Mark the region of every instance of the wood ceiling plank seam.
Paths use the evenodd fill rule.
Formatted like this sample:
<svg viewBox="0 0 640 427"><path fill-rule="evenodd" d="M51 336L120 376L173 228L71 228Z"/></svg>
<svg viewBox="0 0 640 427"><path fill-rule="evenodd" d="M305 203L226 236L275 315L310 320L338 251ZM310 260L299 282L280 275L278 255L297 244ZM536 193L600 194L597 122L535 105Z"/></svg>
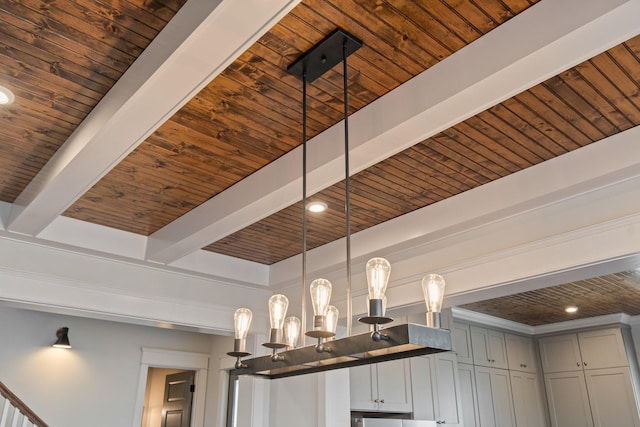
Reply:
<svg viewBox="0 0 640 427"><path fill-rule="evenodd" d="M593 72L597 71L602 77L601 82L599 85L602 92L606 94L609 101L624 118L630 126L636 126L640 124L639 115L639 106L632 103L631 99L634 95L637 99L639 94L638 82L634 82L630 80L628 74L623 71L610 55L600 55L592 59L593 68ZM593 81L589 74L586 75Z"/></svg>
<svg viewBox="0 0 640 427"><path fill-rule="evenodd" d="M38 143L43 142L54 145L57 147L61 146L70 133L69 131L62 132L57 128L53 127L49 128L45 128L38 122L36 122L36 127L34 128L27 129L19 125L15 126L12 123L13 117L17 114L12 112L14 110L8 110L3 113L3 117L6 119L8 124L2 129L2 134L6 133L18 139L25 138L26 135L32 136L37 136L36 140ZM22 132L29 132L29 134L25 134ZM18 130L20 132L14 132L14 130Z"/></svg>
<svg viewBox="0 0 640 427"><path fill-rule="evenodd" d="M33 110L29 112L28 107L32 104L21 99L20 105L7 110L3 115L7 119L11 122L17 123L20 122L22 126L28 125L28 127L20 127L21 129L26 130L34 127L40 129L43 133L47 133L51 136L57 136L60 138L57 145L61 145L68 136L73 132L74 128L71 123L61 120L55 124L47 120L47 112ZM56 118L52 111L48 116L50 118ZM6 126L7 128L15 126L10 123ZM3 133L7 130L3 129Z"/></svg>
<svg viewBox="0 0 640 427"><path fill-rule="evenodd" d="M476 40L483 35L483 34L467 20L456 10L444 2L442 1L433 1L427 2L421 1L422 7L436 20L444 25L466 44L468 44ZM411 2L413 0L402 0Z"/></svg>
<svg viewBox="0 0 640 427"><path fill-rule="evenodd" d="M85 202L82 207L72 207L61 214L66 217L93 223L143 236L147 236L151 234L150 228L156 227L147 227L149 224L148 218L156 212L145 211L129 215L119 212L108 216L106 219L103 214L102 204L94 202L92 204Z"/></svg>
<svg viewBox="0 0 640 427"><path fill-rule="evenodd" d="M49 126L53 129L62 129L66 134L69 130L73 131L77 126L84 119L85 115L73 109L62 109L48 99L23 91L21 87L14 87L13 90L18 99L10 108L16 111L23 117L28 118L27 122L31 121L35 118L35 122L39 122L43 125Z"/></svg>
<svg viewBox="0 0 640 427"><path fill-rule="evenodd" d="M482 159L478 158L477 153L474 157L470 157L466 154L476 154L470 151L462 151L454 149L455 142L440 134L422 142L422 144L428 144L432 150L442 156L450 158L467 169L474 172L478 177L478 182L492 181L504 175L495 172L482 163ZM507 173L504 169L502 173Z"/></svg>
<svg viewBox="0 0 640 427"><path fill-rule="evenodd" d="M452 49L440 40L434 37L414 20L410 16L406 15L399 9L394 7L388 2L377 2L370 13L373 16L384 25L388 27L396 33L397 43L401 50L406 51L404 47L411 46L412 48L408 50L408 54L413 58L425 58L421 61L417 61L424 67L425 63L431 66L443 59L449 56L456 51ZM371 3L366 0L355 0L363 10L370 10L367 6ZM397 25L393 23L403 24Z"/></svg>
<svg viewBox="0 0 640 427"><path fill-rule="evenodd" d="M105 27L105 29L114 33L119 33L111 29L114 25L125 30L125 34L129 33L136 34L143 39L152 40L164 27L167 23L158 19L155 23L157 27L152 26L151 21L156 21L155 17L151 14L144 15L141 9L133 7L126 7L126 3L120 3L120 5L107 5L99 0L95 0L91 2L83 2L82 6L92 14L111 24Z"/></svg>
<svg viewBox="0 0 640 427"><path fill-rule="evenodd" d="M498 163L482 155L478 152L470 148L470 144L464 144L442 132L433 136L429 140L437 141L439 145L443 147L443 149L439 151L446 155L448 151L442 151L445 150L449 150L452 152L457 153L461 156L468 159L472 162L476 164L481 168L496 177L495 179L505 176L511 173L511 172Z"/></svg>
<svg viewBox="0 0 640 427"><path fill-rule="evenodd" d="M123 64L124 69L128 68L135 58L130 54L116 50L111 50L109 46L94 39L89 37L85 37L84 34L73 29L57 25L51 25L51 21L37 10L24 6L22 3L14 2L10 13L19 19L28 22L30 26L37 29L36 35L47 39L62 46L77 46L79 52L86 50L95 52L93 56L98 57L96 53L100 52L104 56L103 61Z"/></svg>
<svg viewBox="0 0 640 427"><path fill-rule="evenodd" d="M349 29L350 33L362 40L364 44L362 48L356 54L366 58L371 64L377 64L380 68L388 73L396 76L401 82L405 82L419 72L419 68L414 64L414 70L408 70L402 65L404 56L395 50L394 47L385 42L382 42L374 31L346 15L341 9L340 5L335 5L324 1L314 0L310 0L307 5L307 2L300 4L315 10L324 17L327 22L333 23L332 28L336 26ZM292 12L297 14L297 8Z"/></svg>
<svg viewBox="0 0 640 427"><path fill-rule="evenodd" d="M554 144L548 146L549 151L557 155L576 149L593 142L573 124L566 119L568 118L560 113L561 106L555 109L554 105L559 101L553 92L548 91L547 87L543 85L537 85L537 86L525 92L518 95L514 100L520 101L520 105L526 105L530 111L535 111L539 116L540 122L530 124L537 128L542 127L545 129L537 131L544 134L547 139ZM510 111L512 115L518 116L518 105L514 101L515 108L511 108L510 103L505 101L504 105ZM508 117L508 120L516 120L512 117ZM549 132L553 137L547 136Z"/></svg>
<svg viewBox="0 0 640 427"><path fill-rule="evenodd" d="M11 70L15 70L19 73L30 73L32 77L42 81L49 81L48 85L53 84L57 85L60 91L65 89L94 100L94 104L97 103L103 94L93 88L85 86L78 82L56 74L50 70L50 64L36 58L18 51L12 51L10 46L6 46L0 40L0 60L4 63L4 67L8 67ZM11 73L15 76L17 73ZM12 53L9 56L8 52Z"/></svg>
<svg viewBox="0 0 640 427"><path fill-rule="evenodd" d="M463 192L482 184L474 178L457 173L456 169L450 165L450 159L447 159L441 163L435 163L433 160L433 151L423 144L420 144L413 149L411 156L407 156L403 158L403 162L417 172L423 169L425 177L421 180L432 187L431 191L437 194L437 189L445 195L441 200ZM422 173L421 176L416 176L416 179L421 179ZM421 166L427 167L426 172Z"/></svg>
<svg viewBox="0 0 640 427"><path fill-rule="evenodd" d="M492 17L487 14L485 10L479 7L470 0L440 0L458 13L474 28L481 34L483 35L496 28L498 24Z"/></svg>
<svg viewBox="0 0 640 427"><path fill-rule="evenodd" d="M599 139L605 138L608 134L612 134L616 133L615 126L598 111L595 106L582 96L577 90L582 89L588 89L589 87L583 84L574 85L570 83L582 78L575 69L571 69L556 76L560 84L554 88L560 98L564 100L582 119L590 123L599 131L601 135Z"/></svg>
<svg viewBox="0 0 640 427"><path fill-rule="evenodd" d="M43 146L44 145L29 144L28 146L20 139L10 137L8 138L3 135L2 145L0 143L0 153L4 153L10 156L5 159L15 164L15 158L20 156L21 160L20 165L28 166L32 165L39 170L42 166L50 157L56 151L57 147L52 147L47 144Z"/></svg>
<svg viewBox="0 0 640 427"><path fill-rule="evenodd" d="M177 11L172 11L168 19L164 19L151 11L149 8L141 7L132 2L128 1L95 0L95 12L108 18L115 15L119 18L128 14L134 22L130 22L128 28L134 28L141 24L147 27L156 34L162 30ZM181 0L176 3L184 6L185 1ZM151 40L156 35L150 35Z"/></svg>
<svg viewBox="0 0 640 427"><path fill-rule="evenodd" d="M170 155L178 155L187 154L186 158L195 160L206 165L209 161L216 160L219 164L228 164L232 168L236 167L240 170L233 175L244 175L248 172L252 172L268 163L265 159L258 154L248 150L244 150L237 142L237 138L226 137L218 138L195 131L177 122L170 120L147 140L150 146L158 146L164 150ZM257 149L264 153L270 153L272 158L282 155L284 151L273 152L266 147L261 145ZM249 138L253 145L258 145L261 141ZM233 132L227 132L226 135L233 134Z"/></svg>
<svg viewBox="0 0 640 427"><path fill-rule="evenodd" d="M363 6L359 0L350 0L346 2L343 0L338 5L336 0L326 0L337 8L354 8L349 13L348 18L359 23L360 26L371 30L379 40L388 45L395 54L397 63L400 64L414 76L420 73L426 69L425 63L430 66L434 64L438 61L438 57L423 49L415 43L415 39L410 38L407 34L403 34L397 29L405 26L392 25L379 17L380 9L374 13L368 8ZM402 22L402 18L398 16L398 17Z"/></svg>
<svg viewBox="0 0 640 427"><path fill-rule="evenodd" d="M392 188L394 191L399 192L405 191L415 203L417 207L432 203L443 198L444 195L438 193L438 188L432 186L426 187L423 185L415 183L411 178L416 176L413 171L409 172L401 158L408 154L403 152L402 155L396 155L391 158L384 161L384 167L385 173L383 177L375 171L378 168L372 167L360 172L356 175L356 179L361 180L365 183L369 183L370 187L374 183L379 186ZM422 178L420 182L425 182Z"/></svg>
<svg viewBox="0 0 640 427"><path fill-rule="evenodd" d="M558 145L544 130L548 132L551 131L552 126L548 123L532 108L520 98L511 98L510 105L506 101L497 108L493 108L479 115L482 121L505 135L505 137L520 145L525 149L529 151L539 159L546 160L566 152L563 148ZM515 112L522 111L522 115Z"/></svg>
<svg viewBox="0 0 640 427"><path fill-rule="evenodd" d="M144 10L148 10L153 13L153 15L167 22L178 12L185 2L184 0L164 0L161 2L150 2L147 0L111 0L119 3L123 1Z"/></svg>
<svg viewBox="0 0 640 427"><path fill-rule="evenodd" d="M25 129L19 126L5 126L2 130L3 143L8 144L12 141L16 141L16 144L30 152L34 151L38 153L42 153L43 158L46 158L45 163L57 150L61 144L61 138L53 138L43 132L35 132L31 129Z"/></svg>
<svg viewBox="0 0 640 427"><path fill-rule="evenodd" d="M629 65L625 67L625 70L631 75L633 80L637 81L640 80L638 67L633 65L640 62L640 34L624 42L622 45L631 58L634 58ZM610 51L615 52L615 48Z"/></svg>
<svg viewBox="0 0 640 427"><path fill-rule="evenodd" d="M640 72L638 70L636 79L632 74L633 68L637 68L640 70L640 66L638 66L638 62L627 61L629 57L633 58L632 54L624 47L620 47L620 49L612 49L609 53L611 60L617 64L619 68L619 73L624 75L626 79L621 76L616 78L617 85L622 93L632 95L628 95L629 102L631 102L636 108L640 108L640 96L638 96L638 91L640 88Z"/></svg>
<svg viewBox="0 0 640 427"><path fill-rule="evenodd" d="M205 122L209 122L214 125L219 123L221 127L229 129L239 129L242 133L252 137L255 140L268 140L272 144L277 143L274 141L280 141L285 144L283 150L288 151L295 146L294 143L300 144L298 139L292 138L289 133L276 129L272 126L266 126L262 123L256 124L257 122L252 120L243 122L235 117L239 116L233 112L229 114L219 111L218 106L212 105L209 100L197 96L188 103L178 112L174 116L185 113L189 114ZM213 108L217 109L214 112Z"/></svg>
<svg viewBox="0 0 640 427"><path fill-rule="evenodd" d="M216 97L218 102L223 104L224 110L220 113L227 114L234 109L237 115L244 118L249 112L254 122L267 123L272 126L278 125L290 132L297 130L300 126L300 120L295 120L286 116L280 116L265 106L256 103L255 97L251 97L247 91L242 92L243 87L234 81L225 77L221 74L215 79L205 88L201 91L200 100L206 100L210 97ZM317 128L313 123L318 123L314 118L309 117L308 124L308 128L318 132L326 128L329 124L319 124ZM233 89L227 87L228 84L236 87ZM280 107L277 111L282 111L285 107Z"/></svg>
<svg viewBox="0 0 640 427"><path fill-rule="evenodd" d="M533 147L523 143L522 139L512 139L503 129L495 127L485 120L485 116L490 115L490 113L486 111L466 120L474 128L477 133L476 140L484 140L489 145L491 140L495 145L493 147L504 147L508 152L512 153L520 159L524 159L524 168L537 164L546 159L538 154ZM546 149L544 154L548 155ZM523 165L521 162L517 164Z"/></svg>
<svg viewBox="0 0 640 427"><path fill-rule="evenodd" d="M406 208L406 201L399 197L399 201L404 202L393 205L378 202L375 204L371 202L371 194L364 188L362 189L355 189L352 191L351 198L354 202L354 206L352 210L351 219L351 225L354 231L366 226L373 226L385 221L386 218L395 218L411 211L410 209ZM372 218L369 222L368 218Z"/></svg>
<svg viewBox="0 0 640 427"><path fill-rule="evenodd" d="M527 159L522 157L519 152L514 151L509 147L504 145L498 141L495 141L476 128L478 122L473 116L455 126L455 129L463 134L477 145L485 147L487 151L495 153L499 158L502 165L507 167L507 164L513 165L512 167L514 172L524 169L532 165Z"/></svg>
<svg viewBox="0 0 640 427"><path fill-rule="evenodd" d="M390 1L389 4L408 19L413 22L415 26L419 27L433 39L436 40L452 53L456 52L466 46L467 42L449 28L441 21L427 11L423 5L413 0L402 0L398 1Z"/></svg>
<svg viewBox="0 0 640 427"><path fill-rule="evenodd" d="M28 29L24 27L17 26L18 22L8 22L7 19L13 16L9 14L5 14L0 21L0 33L4 34L31 46L35 49L46 54L52 55L56 58L61 58L88 70L92 73L103 77L113 82L121 76L124 70L116 70L110 67L98 63L85 55L81 55L64 47L52 42L45 38L36 36L34 29Z"/></svg>
<svg viewBox="0 0 640 427"><path fill-rule="evenodd" d="M371 188L370 192L374 198L378 192L376 187L389 185L399 194L403 194L402 199L404 204L408 204L411 211L423 207L441 200L450 194L444 191L429 181L428 177L423 174L415 174L415 179L411 179L413 184L404 186L402 184L403 177L398 176L394 178L393 173L401 168L405 170L413 170L411 166L407 167L405 162L398 158L394 162L393 169L390 175L388 172L382 175L377 170L371 170L368 174L363 176L365 183ZM405 177L404 181L405 185L409 181Z"/></svg>
<svg viewBox="0 0 640 427"><path fill-rule="evenodd" d="M534 4L541 0L499 0L502 4L516 15L522 12Z"/></svg>
<svg viewBox="0 0 640 427"><path fill-rule="evenodd" d="M575 129L575 133L583 135L581 138L573 137L572 139L581 145L598 140L604 137L601 131L595 126L587 120L571 105L554 89L558 83L552 78L551 80L540 85L542 90L536 92L536 94L548 108L561 118L570 128Z"/></svg>
<svg viewBox="0 0 640 427"><path fill-rule="evenodd" d="M498 25L503 23L515 16L515 13L502 2L501 0L497 1L482 1L470 0L478 9L483 11L484 14L488 16Z"/></svg>
<svg viewBox="0 0 640 427"><path fill-rule="evenodd" d="M348 58L348 66L353 67L354 71L349 70L349 75L358 75L365 74L369 80L380 84L384 89L384 93L400 85L403 81L394 74L389 72L388 69L377 64L380 58L371 50L366 50L363 52L359 50ZM319 34L327 34L335 28L334 24L329 22L315 11L305 7L304 3L301 3L295 10L297 18L303 20L308 24L310 28L314 28ZM290 58L286 63L287 65L297 58L299 54L294 55L286 55L285 58ZM370 60L378 58L377 62Z"/></svg>
<svg viewBox="0 0 640 427"><path fill-rule="evenodd" d="M594 69L593 60L589 60L588 63L579 64L576 68L576 72L582 77L573 82L576 86L587 87L591 90L581 90L580 94L588 103L592 105L594 110L598 112L612 127L612 133L606 133L609 136L630 128L632 124L616 105L603 91L609 80L598 71ZM594 80L590 80L587 76L591 76Z"/></svg>
<svg viewBox="0 0 640 427"><path fill-rule="evenodd" d="M491 164L498 165L507 172L505 176L519 170L512 162L508 162L498 153L490 149L467 135L463 130L466 130L466 126L461 126L462 123L441 132L443 135L462 146L466 147L476 153L480 157L485 159L485 167L490 167L486 165Z"/></svg>
<svg viewBox="0 0 640 427"><path fill-rule="evenodd" d="M121 39L106 32L102 32L97 36L92 36L96 31L94 24L70 14L66 10L55 7L55 3L51 3L45 8L40 7L43 3L38 0L20 0L23 5L37 13L42 19L46 20L46 26L65 35L65 38L80 40L85 44L91 44L97 52L118 51L123 54L131 56L131 63L144 51L142 47L125 39Z"/></svg>

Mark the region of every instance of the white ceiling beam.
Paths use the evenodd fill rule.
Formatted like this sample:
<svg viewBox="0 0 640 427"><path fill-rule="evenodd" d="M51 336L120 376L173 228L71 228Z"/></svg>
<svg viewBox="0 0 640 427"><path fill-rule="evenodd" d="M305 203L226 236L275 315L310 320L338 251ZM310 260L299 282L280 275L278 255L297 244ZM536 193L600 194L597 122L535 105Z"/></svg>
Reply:
<svg viewBox="0 0 640 427"><path fill-rule="evenodd" d="M52 222L181 107L296 5L301 0L244 0L240 2L231 0L189 0L152 42L105 96L14 202L9 216L7 229L12 232L35 236Z"/></svg>
<svg viewBox="0 0 640 427"><path fill-rule="evenodd" d="M351 172L355 173L397 153L540 82L640 33L640 0L615 0L604 2L597 0L560 0L551 2L540 2L438 64L351 116L350 122ZM145 259L162 263L170 263L286 207L301 199L301 150L299 147L150 236ZM308 191L312 194L343 179L342 128L340 123L309 141Z"/></svg>

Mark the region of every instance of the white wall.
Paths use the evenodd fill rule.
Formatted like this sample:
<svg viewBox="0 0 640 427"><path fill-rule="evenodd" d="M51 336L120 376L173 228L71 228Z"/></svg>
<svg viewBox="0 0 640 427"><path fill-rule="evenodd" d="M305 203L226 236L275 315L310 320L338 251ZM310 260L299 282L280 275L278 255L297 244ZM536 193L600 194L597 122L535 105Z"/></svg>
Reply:
<svg viewBox="0 0 640 427"><path fill-rule="evenodd" d="M174 330L163 329L10 308L0 306L0 380L52 427L129 427L132 423L140 373L141 347L211 354L205 425L215 426L217 405L208 404L218 398L218 375L219 355L223 353L226 343L232 343L232 338ZM69 336L73 349L69 350L51 348L57 327L69 326Z"/></svg>

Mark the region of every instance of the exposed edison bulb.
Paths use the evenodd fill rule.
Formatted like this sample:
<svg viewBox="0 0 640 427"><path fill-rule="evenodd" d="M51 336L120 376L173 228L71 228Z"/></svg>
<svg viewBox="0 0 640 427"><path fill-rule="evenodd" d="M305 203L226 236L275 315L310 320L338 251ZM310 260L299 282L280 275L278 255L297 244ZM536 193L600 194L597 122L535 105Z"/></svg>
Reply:
<svg viewBox="0 0 640 427"><path fill-rule="evenodd" d="M282 329L284 320L289 303L288 299L285 295L277 294L270 297L268 303L269 308L270 320L271 329Z"/></svg>
<svg viewBox="0 0 640 427"><path fill-rule="evenodd" d="M440 274L427 274L422 281L422 287L428 312L438 313L441 311L445 289L445 280Z"/></svg>
<svg viewBox="0 0 640 427"><path fill-rule="evenodd" d="M326 316L332 292L332 286L330 281L321 278L313 281L310 286L310 291L313 309L315 316Z"/></svg>
<svg viewBox="0 0 640 427"><path fill-rule="evenodd" d="M290 348L295 348L300 334L301 322L296 316L292 316L285 318L283 327L284 329L285 344Z"/></svg>
<svg viewBox="0 0 640 427"><path fill-rule="evenodd" d="M234 318L235 338L244 340L247 336L250 326L252 318L252 313L250 309L244 308L238 308L234 314Z"/></svg>
<svg viewBox="0 0 640 427"><path fill-rule="evenodd" d="M383 299L387 286L391 269L390 263L385 258L371 258L366 265L366 273L370 299Z"/></svg>
<svg viewBox="0 0 640 427"><path fill-rule="evenodd" d="M336 333L339 316L339 312L337 308L333 305L329 305L327 310L326 327L328 332Z"/></svg>

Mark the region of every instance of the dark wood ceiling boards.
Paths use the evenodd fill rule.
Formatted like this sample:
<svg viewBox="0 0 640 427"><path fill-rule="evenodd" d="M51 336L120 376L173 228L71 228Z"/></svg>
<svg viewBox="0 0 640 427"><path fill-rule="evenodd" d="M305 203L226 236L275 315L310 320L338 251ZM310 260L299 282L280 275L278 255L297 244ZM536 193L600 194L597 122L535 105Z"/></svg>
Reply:
<svg viewBox="0 0 640 427"><path fill-rule="evenodd" d="M461 308L476 311L528 325L535 326L570 320L586 318L611 314L624 313L631 316L640 315L640 274L636 271L628 271L595 278L546 288L498 298L462 305ZM573 305L579 308L576 313L571 314L565 313L565 307Z"/></svg>
<svg viewBox="0 0 640 427"><path fill-rule="evenodd" d="M352 177L352 232L359 231L555 157L640 124L640 37L636 37L591 59L384 161ZM271 264L296 254L300 249L301 207L299 203L210 245L206 249L263 263ZM344 182L317 193L314 197L326 201L332 208L309 224L308 248L312 248L344 236Z"/></svg>
<svg viewBox="0 0 640 427"><path fill-rule="evenodd" d="M349 90L351 113L355 112L537 2L528 0L458 2L434 1L338 1L308 0L301 3L123 161L63 214L70 217L140 234L149 235L299 145L301 141L301 81L286 72L286 66L337 27L342 27L364 41L364 47L349 58ZM342 74L339 66L309 86L308 136L312 137L342 120ZM276 247L299 248L300 244L292 245L299 227L281 227L280 220L270 225L268 221L256 227L283 236L260 250L248 249L263 263L288 257L289 251L280 254ZM363 210L369 218L362 226L397 216L397 210L376 212L356 206L354 210ZM325 243L340 236L329 232L313 244ZM416 207L400 209L406 213Z"/></svg>
<svg viewBox="0 0 640 427"><path fill-rule="evenodd" d="M1 0L0 5L0 73L2 84L13 89L17 101L1 110L2 124L0 132L0 200L12 203L20 193L93 108L187 0L148 1L138 0L87 0L79 2L68 0Z"/></svg>

